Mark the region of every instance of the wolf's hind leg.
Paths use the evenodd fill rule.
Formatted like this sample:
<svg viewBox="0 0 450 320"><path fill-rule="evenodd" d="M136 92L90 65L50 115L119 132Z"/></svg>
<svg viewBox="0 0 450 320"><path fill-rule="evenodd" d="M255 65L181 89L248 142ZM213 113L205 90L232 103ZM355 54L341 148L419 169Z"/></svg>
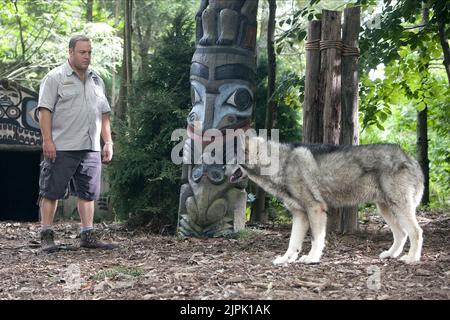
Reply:
<svg viewBox="0 0 450 320"><path fill-rule="evenodd" d="M408 236L410 243L410 248L408 254L401 257L400 260L406 263L412 263L420 261L422 247L423 241L423 232L418 223L416 217L415 211L416 207L412 200L401 206L394 206L393 210L398 220L400 225L406 232Z"/></svg>
<svg viewBox="0 0 450 320"><path fill-rule="evenodd" d="M391 230L392 231L394 240L392 245L389 250L382 252L379 257L382 259L391 257L396 259L400 255L403 250L403 248L407 239L407 234L400 225L397 219L391 211L391 210L385 203L379 202L381 203L377 203L378 210L380 214L384 219L387 223Z"/></svg>
<svg viewBox="0 0 450 320"><path fill-rule="evenodd" d="M325 205L319 204L311 208L308 208L307 212L311 228L312 238L312 242L311 249L308 255L302 256L299 260L299 262L308 264L313 263L318 263L322 255L323 250L325 246L326 226L327 217L325 210Z"/></svg>
<svg viewBox="0 0 450 320"><path fill-rule="evenodd" d="M291 211L293 216L291 235L287 252L283 256L279 256L272 262L276 265L280 264L284 264L294 262L297 258L299 253L301 252L304 239L309 228L309 223L307 215L304 211L297 210L295 211Z"/></svg>

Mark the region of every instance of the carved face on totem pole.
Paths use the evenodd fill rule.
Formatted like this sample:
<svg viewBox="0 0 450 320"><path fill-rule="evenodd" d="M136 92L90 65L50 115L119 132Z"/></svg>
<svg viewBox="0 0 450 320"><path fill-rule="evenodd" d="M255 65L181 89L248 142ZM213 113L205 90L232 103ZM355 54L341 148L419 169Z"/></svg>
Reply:
<svg viewBox="0 0 450 320"><path fill-rule="evenodd" d="M208 129L218 129L225 133L225 129L246 129L250 126L251 118L254 107L254 98L256 71L255 54L257 0L202 0L201 6L197 16L197 48L192 60L191 71L191 97L193 107L188 117L188 131L193 134L195 125L199 126L203 134ZM214 177L207 176L214 181Z"/></svg>
<svg viewBox="0 0 450 320"><path fill-rule="evenodd" d="M201 0L200 8L196 16L197 21L196 48L192 61L190 73L192 109L188 116L187 125L191 145L194 140L200 141L203 147L208 144L203 135L208 129L219 129L224 135L226 129L249 129L254 108L254 100L256 69L255 51L256 37L256 22L257 0ZM190 165L186 177L189 183L182 187L180 198L180 228L184 235L216 235L227 225L223 220L231 221L231 229L233 229L233 218L238 210L245 219L246 194L242 187L231 185L226 176L226 166L222 164L201 164Z"/></svg>

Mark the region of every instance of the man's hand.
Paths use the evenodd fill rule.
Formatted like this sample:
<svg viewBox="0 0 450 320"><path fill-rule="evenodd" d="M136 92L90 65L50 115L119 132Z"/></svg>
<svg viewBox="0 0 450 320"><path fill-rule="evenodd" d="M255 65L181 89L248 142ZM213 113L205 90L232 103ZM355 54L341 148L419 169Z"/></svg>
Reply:
<svg viewBox="0 0 450 320"><path fill-rule="evenodd" d="M49 141L44 140L42 144L43 154L44 154L44 158L49 160L52 162L54 162L56 158L56 147L52 140L47 140Z"/></svg>
<svg viewBox="0 0 450 320"><path fill-rule="evenodd" d="M113 145L109 143L106 143L103 148L103 157L102 162L104 163L108 163L112 160L113 154Z"/></svg>

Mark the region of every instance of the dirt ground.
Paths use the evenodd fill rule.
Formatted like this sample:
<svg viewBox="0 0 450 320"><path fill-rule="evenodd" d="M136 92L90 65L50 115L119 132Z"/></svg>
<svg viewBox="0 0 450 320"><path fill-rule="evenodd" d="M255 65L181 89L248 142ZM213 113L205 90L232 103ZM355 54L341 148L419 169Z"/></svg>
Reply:
<svg viewBox="0 0 450 320"><path fill-rule="evenodd" d="M297 263L284 266L273 266L272 259L286 250L290 232L289 226L270 226L248 229L235 239L179 239L175 237L148 234L143 230L131 231L120 225L101 224L97 226L104 240L120 243L120 249L102 252L83 249L46 254L40 251L38 242L39 226L35 223L0 222L0 299L197 299L201 300L268 299L278 300L301 299L450 299L450 214L442 211L419 212L419 222L424 230L424 244L422 261L414 265L407 265L395 260L378 260L379 253L390 246L392 237L386 225L378 216L370 214L364 220L358 234L345 236L331 235L327 237L327 244L322 261L319 265L304 265ZM55 227L58 242L77 245L78 222L60 222ZM310 249L307 241L305 249Z"/></svg>

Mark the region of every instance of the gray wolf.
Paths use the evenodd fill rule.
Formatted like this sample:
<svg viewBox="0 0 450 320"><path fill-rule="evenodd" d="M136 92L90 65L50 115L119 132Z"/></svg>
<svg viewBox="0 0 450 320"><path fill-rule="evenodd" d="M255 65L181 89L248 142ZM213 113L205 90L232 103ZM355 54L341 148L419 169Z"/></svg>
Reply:
<svg viewBox="0 0 450 320"><path fill-rule="evenodd" d="M393 234L393 245L379 255L381 259L399 257L408 237L410 242L410 251L399 259L407 264L420 261L423 240L422 231L416 219L415 211L420 202L423 192L423 174L417 161L402 150L397 144L381 144L350 146L320 145L288 145L253 137L246 140L245 153L248 161L233 165L230 174L230 182L237 183L247 176L267 192L279 198L291 213L293 218L292 229L288 248L285 254L276 258L273 264L284 264L297 261L306 234L311 227L312 243L310 252L299 259L301 263L316 263L320 261L325 244L327 212L328 207L337 207L352 206L367 202L374 202L377 206L379 214L385 219ZM278 168L269 175L261 174L265 164L260 150L278 150ZM249 152L253 148L257 152Z"/></svg>

